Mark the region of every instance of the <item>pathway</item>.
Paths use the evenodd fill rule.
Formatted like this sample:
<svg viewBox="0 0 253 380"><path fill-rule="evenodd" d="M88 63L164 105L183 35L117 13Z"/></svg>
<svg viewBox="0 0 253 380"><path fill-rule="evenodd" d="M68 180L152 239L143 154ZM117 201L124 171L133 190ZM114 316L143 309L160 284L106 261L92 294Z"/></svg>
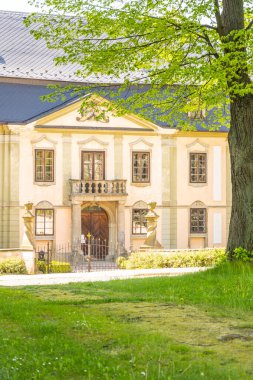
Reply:
<svg viewBox="0 0 253 380"><path fill-rule="evenodd" d="M97 272L67 273L54 273L48 274L26 275L0 275L0 286L16 286L39 285L49 285L64 284L74 282L85 282L106 281L122 279L141 278L145 277L168 276L175 276L202 271L209 268L200 267L202 268L174 268L152 269L119 270L101 271Z"/></svg>

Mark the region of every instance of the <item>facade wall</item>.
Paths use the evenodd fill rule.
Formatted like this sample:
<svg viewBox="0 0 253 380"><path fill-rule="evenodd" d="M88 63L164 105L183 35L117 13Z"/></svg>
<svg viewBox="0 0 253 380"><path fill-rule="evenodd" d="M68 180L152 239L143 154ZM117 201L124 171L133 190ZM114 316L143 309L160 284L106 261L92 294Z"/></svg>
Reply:
<svg viewBox="0 0 253 380"><path fill-rule="evenodd" d="M19 136L11 134L6 126L0 126L0 204L0 246L3 248L18 248L20 243L19 238L19 231L20 227L19 220L19 145Z"/></svg>
<svg viewBox="0 0 253 380"><path fill-rule="evenodd" d="M138 206L140 202L144 205L152 201L157 202L156 212L160 217L158 221L157 238L165 248L192 248L204 246L225 246L227 235L231 204L231 196L229 174L229 158L226 138L225 134L198 133L186 134L170 131L166 134L163 130L151 129L138 133L133 130L141 125L136 122L123 118L113 119L106 131L92 130L93 125L105 126L102 122L90 122L90 130L78 130L78 132L64 129L50 132L35 129L33 125L25 127L9 139L1 131L0 138L0 177L2 181L0 188L0 246L4 248L20 246L23 234L23 222L24 204L29 201L33 202L35 208L45 207L49 204L54 210L54 235L50 238L40 237L36 239L42 244L49 240L57 245L71 242L74 232L80 236L81 226L80 217L82 208L90 204L98 204L105 209L109 217L110 239L116 243L122 240L127 249L137 248L145 241L145 235L132 235L132 209ZM81 151L105 151L105 180L119 179L127 181L127 196L118 199L84 196L74 202L70 195L69 179L81 179L81 155ZM53 149L55 153L55 177L53 183L36 183L34 177L34 149ZM207 156L207 183L194 185L189 182L189 152L205 152ZM134 184L132 180L132 155L134 151L150 153L150 183L146 184L142 183ZM199 205L207 209L207 234L190 234L190 209ZM70 126L76 124L77 112L72 111L53 120L48 121L48 125ZM127 132L110 132L111 127L125 127ZM85 127L88 122L82 122L77 125Z"/></svg>
<svg viewBox="0 0 253 380"><path fill-rule="evenodd" d="M218 246L225 246L227 238L227 197L230 191L230 182L227 181L228 170L227 155L227 144L226 137L196 137L197 133L192 137L183 137L178 139L177 144L177 203L178 211L177 215L178 221L178 248L183 248L187 245L193 248L199 243L209 247ZM203 184L191 184L189 179L190 161L189 163L190 152L202 152L207 154L207 183ZM202 235L190 234L190 207L205 207L207 210L207 233ZM214 234L214 224L216 229Z"/></svg>

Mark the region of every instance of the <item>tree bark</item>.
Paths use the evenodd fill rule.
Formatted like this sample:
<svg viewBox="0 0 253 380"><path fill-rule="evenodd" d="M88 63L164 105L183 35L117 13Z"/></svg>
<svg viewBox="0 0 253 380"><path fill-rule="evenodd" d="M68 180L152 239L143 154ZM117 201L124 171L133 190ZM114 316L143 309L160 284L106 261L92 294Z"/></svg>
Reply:
<svg viewBox="0 0 253 380"><path fill-rule="evenodd" d="M227 66L223 69L227 70L227 83L230 95L230 104L231 122L228 137L231 165L232 199L232 208L227 246L227 250L231 259L233 257L234 249L238 247L242 247L251 251L253 250L253 94L239 96L237 92L237 88L246 88L251 81L248 74L246 46L244 44L244 38L242 34L234 32L245 29L244 18L244 0L222 0L223 10L221 15L222 23L219 33L223 42L226 35L226 42L230 43L224 46L224 55L227 56ZM233 61L237 63L233 67ZM240 42L239 46L236 42Z"/></svg>
<svg viewBox="0 0 253 380"><path fill-rule="evenodd" d="M251 251L253 250L253 95L249 95L236 98L231 101L231 125L228 137L229 147L230 151L231 167L232 197L232 209L227 247L230 257L232 257L234 249L240 246Z"/></svg>

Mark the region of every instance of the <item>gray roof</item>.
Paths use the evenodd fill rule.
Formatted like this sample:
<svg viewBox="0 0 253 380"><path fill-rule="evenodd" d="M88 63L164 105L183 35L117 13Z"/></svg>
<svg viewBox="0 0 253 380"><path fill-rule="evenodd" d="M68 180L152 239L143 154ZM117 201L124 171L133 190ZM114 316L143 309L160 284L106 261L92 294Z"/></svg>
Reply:
<svg viewBox="0 0 253 380"><path fill-rule="evenodd" d="M28 28L24 25L24 20L30 13L0 11L0 77L24 78L46 80L73 82L98 83L122 83L124 78L116 78L108 76L101 76L91 75L84 80L74 73L81 67L70 63L63 66L56 66L54 63L54 58L60 55L60 51L48 49L44 40L35 40L30 31L32 27Z"/></svg>
<svg viewBox="0 0 253 380"><path fill-rule="evenodd" d="M43 102L40 97L49 94L51 90L44 86L5 83L0 83L0 123L8 123L19 124L28 123L67 106L81 99L78 97L67 97L66 101L59 100L52 102Z"/></svg>
<svg viewBox="0 0 253 380"><path fill-rule="evenodd" d="M9 83L0 83L0 123L21 124L27 124L51 113L63 108L80 100L80 96L76 96L74 97L66 94L66 99L64 100L59 99L53 102L43 101L41 100L41 96L49 94L52 90L44 85L18 84ZM176 128L178 125L170 126L165 123L159 120L159 115L152 114L148 119L158 126L168 128ZM208 128L204 128L200 125L196 125L197 131L208 131ZM228 131L225 127L219 126L218 130L222 132ZM134 112L141 117L143 118L138 109ZM210 120L207 120L207 125L209 124ZM84 91L82 96L85 96ZM110 100L109 96L107 100ZM80 127L75 127L80 129ZM124 94L122 94L123 98Z"/></svg>
<svg viewBox="0 0 253 380"><path fill-rule="evenodd" d="M56 110L77 101L78 97L73 97L67 96L67 101L58 100L52 103L48 102L42 102L40 97L53 91L49 89L44 85L29 85L27 79L51 81L65 84L70 82L72 83L99 84L109 84L123 83L124 77L116 78L112 76L100 76L92 75L87 78L82 79L75 74L79 68L78 65L68 64L61 66L54 65L54 58L59 56L60 52L52 49L48 49L44 40L35 40L30 33L29 28L26 28L23 21L30 14L20 12L0 11L0 118L0 122L5 123L28 123ZM173 128L177 127L177 124L169 126L166 122L159 120L159 109L146 117L141 114L140 110L136 109L135 113L150 120L154 123L161 127ZM208 125L212 125L212 112L206 121L206 129L197 124L197 131L208 131ZM24 84L7 83L8 78L24 79ZM127 98L129 94L129 88L125 92L121 93L120 97ZM130 91L142 91L143 87L137 85ZM227 131L227 128L217 125L219 131ZM153 108L151 104L144 107L148 110ZM109 93L105 97L110 99L111 95ZM141 73L137 76L141 79ZM1 83L1 77L4 82L6 83Z"/></svg>

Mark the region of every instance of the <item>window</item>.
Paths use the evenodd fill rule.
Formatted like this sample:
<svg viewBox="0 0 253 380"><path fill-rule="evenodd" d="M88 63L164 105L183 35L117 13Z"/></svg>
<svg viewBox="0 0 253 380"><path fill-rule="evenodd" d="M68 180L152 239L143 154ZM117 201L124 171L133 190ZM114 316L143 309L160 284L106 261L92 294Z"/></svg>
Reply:
<svg viewBox="0 0 253 380"><path fill-rule="evenodd" d="M207 181L207 154L205 153L190 153L190 183L206 183Z"/></svg>
<svg viewBox="0 0 253 380"><path fill-rule="evenodd" d="M133 209L132 212L132 234L137 235L146 235L147 231L147 226L146 215L148 211L148 209Z"/></svg>
<svg viewBox="0 0 253 380"><path fill-rule="evenodd" d="M146 183L150 182L150 153L148 152L133 152L132 155L132 182L137 183Z"/></svg>
<svg viewBox="0 0 253 380"><path fill-rule="evenodd" d="M205 119L206 115L206 110L204 109L197 109L199 110L190 111L188 112L188 116L190 119L201 120Z"/></svg>
<svg viewBox="0 0 253 380"><path fill-rule="evenodd" d="M35 234L38 235L53 235L54 233L54 210L52 209L36 209L35 216Z"/></svg>
<svg viewBox="0 0 253 380"><path fill-rule="evenodd" d="M94 180L104 180L105 178L105 153L103 152L82 152L82 171L81 175L82 179L87 181Z"/></svg>
<svg viewBox="0 0 253 380"><path fill-rule="evenodd" d="M207 228L206 227L206 209L204 208L191 208L190 211L190 232L193 233L206 233Z"/></svg>
<svg viewBox="0 0 253 380"><path fill-rule="evenodd" d="M35 181L38 182L53 182L54 180L54 150L36 149L35 152Z"/></svg>

